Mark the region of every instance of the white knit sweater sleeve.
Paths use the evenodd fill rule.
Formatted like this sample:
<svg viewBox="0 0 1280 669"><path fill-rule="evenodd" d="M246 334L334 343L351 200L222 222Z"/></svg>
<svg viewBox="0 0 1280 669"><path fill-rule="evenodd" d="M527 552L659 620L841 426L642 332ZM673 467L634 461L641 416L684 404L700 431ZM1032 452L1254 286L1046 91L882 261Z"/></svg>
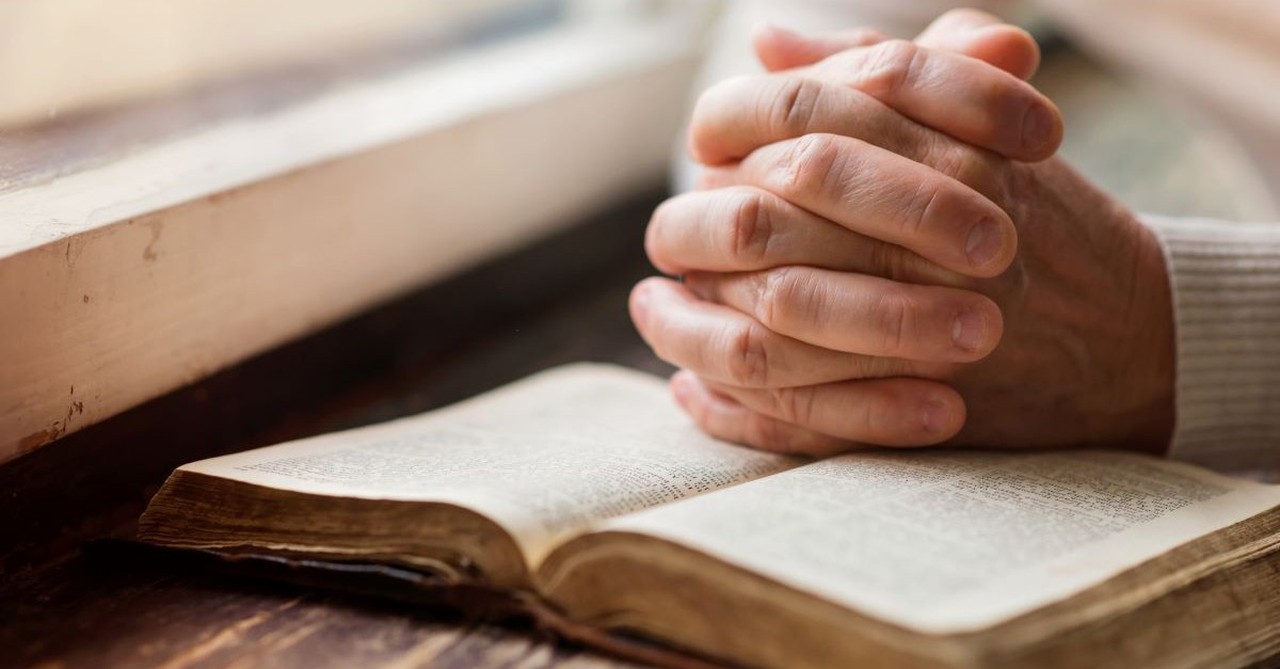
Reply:
<svg viewBox="0 0 1280 669"><path fill-rule="evenodd" d="M1143 221L1156 232L1164 248L1173 291L1177 336L1176 426L1169 456L1222 470L1273 469L1280 465L1280 225L1159 218L1148 216Z"/></svg>

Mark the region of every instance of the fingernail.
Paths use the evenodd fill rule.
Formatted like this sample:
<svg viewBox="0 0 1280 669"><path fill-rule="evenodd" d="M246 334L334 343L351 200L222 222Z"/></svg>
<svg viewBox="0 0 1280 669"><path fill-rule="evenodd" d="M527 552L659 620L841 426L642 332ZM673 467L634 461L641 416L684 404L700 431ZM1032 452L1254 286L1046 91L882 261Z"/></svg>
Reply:
<svg viewBox="0 0 1280 669"><path fill-rule="evenodd" d="M986 319L979 311L967 309L958 314L953 323L952 334L953 341L957 347L968 352L975 352L983 347L987 334L987 326Z"/></svg>
<svg viewBox="0 0 1280 669"><path fill-rule="evenodd" d="M947 407L941 402L931 401L926 404L922 414L922 426L926 433L935 434L939 434L945 432L949 426Z"/></svg>
<svg viewBox="0 0 1280 669"><path fill-rule="evenodd" d="M971 228L967 236L965 251L971 265L977 268L983 268L993 260L1002 251L1001 227L992 219L983 219Z"/></svg>
<svg viewBox="0 0 1280 669"><path fill-rule="evenodd" d="M1056 120L1052 112L1042 104L1034 103L1028 109L1024 116L1022 127L1022 141L1024 150L1037 151L1045 148L1053 139L1053 130Z"/></svg>

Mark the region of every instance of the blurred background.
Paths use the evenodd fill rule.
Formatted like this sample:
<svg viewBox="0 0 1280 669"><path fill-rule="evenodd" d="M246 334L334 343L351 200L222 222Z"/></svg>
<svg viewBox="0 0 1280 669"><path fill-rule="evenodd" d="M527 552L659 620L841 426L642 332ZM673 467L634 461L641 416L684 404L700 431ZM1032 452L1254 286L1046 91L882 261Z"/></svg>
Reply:
<svg viewBox="0 0 1280 669"><path fill-rule="evenodd" d="M748 0L727 3L703 75L704 82L746 67L750 60L742 36L762 20L816 32L858 25L879 26L896 36L911 37L945 10L963 6L982 8L1032 31L1046 52L1042 69L1033 81L1062 107L1068 125L1063 154L1103 186L1140 211L1246 220L1274 220L1280 183L1280 35L1280 5L1262 0L972 0L963 3L949 0Z"/></svg>
<svg viewBox="0 0 1280 669"><path fill-rule="evenodd" d="M493 333L517 302L532 316L552 297L570 304L584 284L600 289L587 299L609 328L565 321L555 359L609 358L661 371L626 323L625 289L649 269L640 246L647 214L664 195L689 183L681 130L696 93L722 77L759 70L748 47L750 30L765 21L808 32L871 26L908 38L956 3L943 0L418 0L8 0L0 4L0 314L0 461L15 457L264 353L521 250L543 262L510 285L468 288L468 299L447 309L419 307L423 337L404 322L381 359L360 361L370 342L346 345L347 366L365 377L412 368L413 345L448 338L462 320ZM1142 212L1251 221L1280 221L1280 5L1264 0L973 0L977 5L1030 29L1044 47L1044 62L1033 82L1060 104L1068 124L1063 154L1120 199ZM588 241L564 242L558 256L537 245L596 220ZM382 415L435 406L435 395Z"/></svg>
<svg viewBox="0 0 1280 669"><path fill-rule="evenodd" d="M8 0L0 6L0 190L108 160L177 133L303 101L344 85L387 76L430 60L447 61L560 32L589 29L604 37L577 45L584 68L597 60L599 79L635 77L637 71L682 59L688 78L671 77L645 91L645 128L618 123L618 146L583 146L575 142L572 123L548 129L568 151L635 152L626 136L645 132L650 147L661 138L676 147L676 125L694 92L719 77L753 69L745 37L761 20L816 31L871 24L908 37L955 3L944 0L385 0L357 3L328 0L178 0ZM1037 81L1066 111L1069 133L1064 153L1121 198L1145 211L1244 219L1273 218L1280 173L1280 63L1280 8L1264 0L1026 0L975 0L970 3L1032 28L1049 53ZM507 57L524 60L530 78L546 76L537 60L555 55L515 49ZM653 177L651 165L634 173L637 180Z"/></svg>

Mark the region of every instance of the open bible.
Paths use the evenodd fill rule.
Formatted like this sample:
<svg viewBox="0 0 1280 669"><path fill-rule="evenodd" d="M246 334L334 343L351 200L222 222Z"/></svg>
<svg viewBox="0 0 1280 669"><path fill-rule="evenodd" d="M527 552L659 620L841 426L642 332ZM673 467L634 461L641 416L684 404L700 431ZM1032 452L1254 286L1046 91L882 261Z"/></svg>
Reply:
<svg viewBox="0 0 1280 669"><path fill-rule="evenodd" d="M168 547L304 558L350 564L377 564L430 573L446 582L516 592L574 625L650 640L700 656L751 667L1225 666L1250 663L1280 650L1280 487L1232 479L1184 464L1122 452L1007 453L951 450L866 450L815 462L751 450L707 438L672 404L661 379L615 367L583 364L554 369L440 411L189 464L173 472L140 520L141 540Z"/></svg>

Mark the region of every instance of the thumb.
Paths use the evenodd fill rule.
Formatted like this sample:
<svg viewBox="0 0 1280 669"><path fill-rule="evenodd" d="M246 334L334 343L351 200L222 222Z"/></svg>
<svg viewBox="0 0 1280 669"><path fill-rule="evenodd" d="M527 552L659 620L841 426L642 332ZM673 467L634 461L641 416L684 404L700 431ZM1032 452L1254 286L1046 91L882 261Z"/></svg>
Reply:
<svg viewBox="0 0 1280 669"><path fill-rule="evenodd" d="M1029 79L1040 63L1040 50L1034 38L1024 30L1009 24L988 13L973 9L958 9L947 12L933 21L915 40L919 45L939 50L957 53L979 59L1022 79Z"/></svg>
<svg viewBox="0 0 1280 669"><path fill-rule="evenodd" d="M1005 23L993 15L970 9L959 9L947 12L934 21L916 39L916 43L927 47L974 57L1023 79L1029 78L1038 67L1040 56L1038 45L1026 31ZM757 56L766 69L771 72L811 65L839 52L854 48L870 46L890 38L876 29L857 29L810 36L772 25L761 25L753 34L752 43Z"/></svg>
<svg viewBox="0 0 1280 669"><path fill-rule="evenodd" d="M810 36L769 24L762 24L753 31L752 45L757 57L766 69L771 72L811 65L837 53L853 48L870 46L889 39L887 35L875 29L857 29L825 33L820 35Z"/></svg>

